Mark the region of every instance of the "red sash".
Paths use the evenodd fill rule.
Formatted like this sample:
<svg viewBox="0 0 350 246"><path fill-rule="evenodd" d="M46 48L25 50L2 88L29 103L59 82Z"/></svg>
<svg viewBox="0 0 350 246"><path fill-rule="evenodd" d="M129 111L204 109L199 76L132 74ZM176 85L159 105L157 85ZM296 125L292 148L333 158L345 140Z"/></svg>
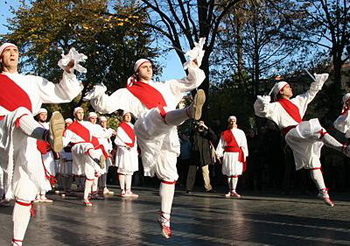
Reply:
<svg viewBox="0 0 350 246"><path fill-rule="evenodd" d="M47 153L52 150L51 147L51 146L48 142L40 140L37 140L37 148L41 153L43 155ZM44 127L40 122L38 123Z"/></svg>
<svg viewBox="0 0 350 246"><path fill-rule="evenodd" d="M132 141L132 143L125 143L126 145L130 147L134 147L136 138L135 135L134 131L130 125L125 122L121 122L123 123L119 124L119 127L121 127L129 137Z"/></svg>
<svg viewBox="0 0 350 246"><path fill-rule="evenodd" d="M101 149L103 153L103 155L107 158L109 157L108 153L105 150L103 145L101 145L96 137L90 135L90 131L84 126L77 121L75 121L70 125L69 125L67 129L71 131L80 137L86 142L88 143L92 143L94 147L94 149Z"/></svg>
<svg viewBox="0 0 350 246"><path fill-rule="evenodd" d="M19 86L12 80L7 76L3 74L0 74L0 86L1 90L0 97L0 106L11 112L15 110L20 107L24 107L28 109L30 111L32 111L32 105L29 97L27 93Z"/></svg>
<svg viewBox="0 0 350 246"><path fill-rule="evenodd" d="M163 118L164 116L165 118L166 111L165 113L164 107L167 106L165 101L162 95L158 90L151 86L143 82L139 81L134 83L132 86L126 88L132 93L132 94L140 100L142 104L146 106L149 110L150 109L158 107Z"/></svg>
<svg viewBox="0 0 350 246"><path fill-rule="evenodd" d="M66 129L71 131L80 137L86 142L91 142L91 140L90 131L85 127L77 121L74 121L71 125L67 126L69 127Z"/></svg>
<svg viewBox="0 0 350 246"><path fill-rule="evenodd" d="M286 111L297 123L301 123L302 121L302 119L300 115L299 108L289 100L284 98L283 98L277 101L281 104L281 105Z"/></svg>
<svg viewBox="0 0 350 246"><path fill-rule="evenodd" d="M45 154L49 152L50 150L51 152L51 147L49 143L41 140L37 140L37 149L42 153L40 154Z"/></svg>
<svg viewBox="0 0 350 246"><path fill-rule="evenodd" d="M244 154L241 148L238 144L231 130L230 129L223 131L222 135L226 143L226 144L225 148L224 146L225 152L237 152L239 153L238 160L239 162L243 163L243 171L247 170L246 169L246 162L244 156Z"/></svg>

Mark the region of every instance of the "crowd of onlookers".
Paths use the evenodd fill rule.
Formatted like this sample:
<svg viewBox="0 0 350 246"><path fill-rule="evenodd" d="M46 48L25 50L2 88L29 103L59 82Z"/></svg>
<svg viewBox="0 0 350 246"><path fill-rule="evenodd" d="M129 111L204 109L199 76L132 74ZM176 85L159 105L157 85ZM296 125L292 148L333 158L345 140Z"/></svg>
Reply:
<svg viewBox="0 0 350 246"><path fill-rule="evenodd" d="M245 131L247 139L249 151L249 155L247 159L247 169L240 178L239 189L245 191L272 191L287 195L291 192L297 192L306 194L316 192L313 185L307 170L302 169L296 172L293 157L291 149L287 146L281 133L270 121L264 126L259 128L258 130L252 129ZM202 121L197 122L187 122L184 126L179 128L179 135L181 146L181 152L177 164L179 178L177 182L178 187L190 194L194 191L201 191L212 192L218 189L226 189L227 185L226 177L221 173L221 163L217 158L215 154L215 149L220 138L220 135L223 128L215 127L209 127ZM321 160L323 173L327 187L334 191L346 191L350 190L350 180L346 177L350 170L350 160L340 153L329 148L323 148ZM151 185L160 182L155 178L144 177L143 172L141 159L139 159L139 171L134 174L133 179L133 185ZM118 185L117 171L117 167L111 166L108 171L107 184ZM327 131L343 142L346 141L341 133L331 129Z"/></svg>
<svg viewBox="0 0 350 246"><path fill-rule="evenodd" d="M285 194L292 192L307 194L316 192L307 169L296 171L292 151L286 144L283 136L279 130L272 122L267 122L265 126L259 128L258 130L252 129L245 131L247 139L249 151L249 155L247 159L247 169L243 174L238 185L240 190L247 191L270 191ZM215 153L215 149L220 137L221 131L225 128L213 127L207 127L201 120L200 122L187 124L186 127L179 129L179 135L181 146L181 153L178 160L177 166L179 175L178 186L189 193L194 190L211 192L217 189L226 189L227 185L226 177L221 172L221 163L216 158ZM333 191L346 191L350 190L350 181L347 177L350 172L350 160L340 153L330 148L326 147L322 149L322 170L327 187ZM143 179L142 168L133 179L139 184L148 184L153 182L152 179ZM342 142L347 141L342 134L333 129L327 131ZM110 182L114 183L110 169Z"/></svg>

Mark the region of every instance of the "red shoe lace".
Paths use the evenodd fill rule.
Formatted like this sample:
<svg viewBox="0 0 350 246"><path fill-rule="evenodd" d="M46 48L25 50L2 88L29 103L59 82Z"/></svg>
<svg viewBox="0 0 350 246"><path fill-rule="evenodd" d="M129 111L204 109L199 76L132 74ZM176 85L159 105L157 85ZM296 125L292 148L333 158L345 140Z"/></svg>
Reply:
<svg viewBox="0 0 350 246"><path fill-rule="evenodd" d="M158 221L159 221L164 237L169 238L172 234L172 232L170 226L169 226L164 225L168 222L170 223L170 217L169 219L165 217L164 216L165 213L161 211L159 213L160 217Z"/></svg>

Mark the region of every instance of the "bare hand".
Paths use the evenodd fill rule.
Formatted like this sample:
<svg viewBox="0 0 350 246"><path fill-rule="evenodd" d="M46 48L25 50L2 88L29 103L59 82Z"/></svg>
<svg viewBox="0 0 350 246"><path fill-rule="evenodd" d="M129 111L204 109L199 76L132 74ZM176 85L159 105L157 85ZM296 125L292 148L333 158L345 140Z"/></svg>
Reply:
<svg viewBox="0 0 350 246"><path fill-rule="evenodd" d="M66 67L65 66L65 71L68 73L70 73L70 69L74 67L74 60L70 60Z"/></svg>

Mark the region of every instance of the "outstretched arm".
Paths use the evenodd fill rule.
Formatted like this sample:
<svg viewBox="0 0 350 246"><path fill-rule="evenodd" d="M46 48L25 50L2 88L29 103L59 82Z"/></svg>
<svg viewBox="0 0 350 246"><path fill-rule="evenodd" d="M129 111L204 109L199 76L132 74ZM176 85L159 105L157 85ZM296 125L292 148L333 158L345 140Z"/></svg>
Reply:
<svg viewBox="0 0 350 246"><path fill-rule="evenodd" d="M43 103L66 103L72 101L75 97L79 95L83 88L82 84L78 81L74 73L68 73L64 70L60 83L56 84L49 81L41 77L33 76L33 80L35 80L39 91L40 91L40 98Z"/></svg>
<svg viewBox="0 0 350 246"><path fill-rule="evenodd" d="M322 89L323 85L328 78L329 74L328 73L324 73L322 74L314 74L316 80L313 82L312 82L309 90L303 94L297 96L296 98L299 102L300 105L305 104L307 104L306 105L310 103L321 89Z"/></svg>
<svg viewBox="0 0 350 246"><path fill-rule="evenodd" d="M347 111L345 112L339 116L333 124L335 128L339 131L343 133L345 133L345 135L348 139L350 136L350 116L349 111Z"/></svg>
<svg viewBox="0 0 350 246"><path fill-rule="evenodd" d="M185 54L190 58L184 65L184 69L188 71L188 76L182 79L178 80L170 80L170 87L173 93L176 94L180 93L182 94L190 91L198 87L203 82L206 77L204 71L200 69L201 63L205 52L203 48L205 43L205 38L200 38L198 43L195 43L195 47L191 50Z"/></svg>
<svg viewBox="0 0 350 246"><path fill-rule="evenodd" d="M206 76L203 70L199 68L196 62L194 61L193 61L189 63L188 68L188 75L182 79L176 80L171 80L170 79L169 84L171 91L175 94L182 94L191 91L196 88L199 87L206 77Z"/></svg>
<svg viewBox="0 0 350 246"><path fill-rule="evenodd" d="M84 99L86 101L90 100L92 106L97 112L105 114L113 113L115 110L122 109L127 111L131 111L130 104L131 106L131 93L125 88L119 89L109 96L105 93L107 89L103 84L95 85L92 91L88 92ZM131 113L135 114L134 112Z"/></svg>
<svg viewBox="0 0 350 246"><path fill-rule="evenodd" d="M86 69L78 63L83 62L88 58L84 54L78 53L73 47L67 55L62 54L62 58L59 60L58 65L60 67L64 70L62 78L59 84L55 84L47 80L40 77L33 76L33 78L36 82L38 89L40 92L40 96L43 103L63 103L72 101L82 90L83 88L82 84L77 80L74 70L76 70L82 73L86 73Z"/></svg>

